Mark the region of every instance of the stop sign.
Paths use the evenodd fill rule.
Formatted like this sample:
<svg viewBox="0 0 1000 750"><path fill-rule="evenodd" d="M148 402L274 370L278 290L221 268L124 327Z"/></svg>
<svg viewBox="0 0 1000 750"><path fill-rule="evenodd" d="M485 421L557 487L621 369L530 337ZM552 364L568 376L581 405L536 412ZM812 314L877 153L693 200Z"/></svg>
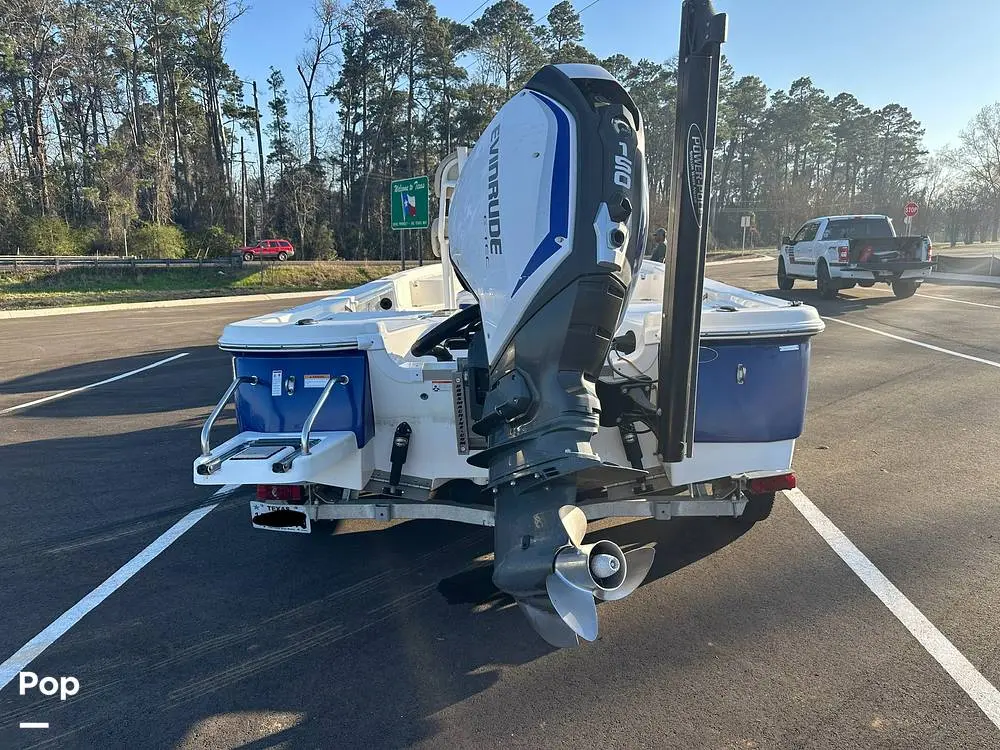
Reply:
<svg viewBox="0 0 1000 750"><path fill-rule="evenodd" d="M911 218L917 215L918 211L918 204L912 201L905 204L904 211L906 217Z"/></svg>

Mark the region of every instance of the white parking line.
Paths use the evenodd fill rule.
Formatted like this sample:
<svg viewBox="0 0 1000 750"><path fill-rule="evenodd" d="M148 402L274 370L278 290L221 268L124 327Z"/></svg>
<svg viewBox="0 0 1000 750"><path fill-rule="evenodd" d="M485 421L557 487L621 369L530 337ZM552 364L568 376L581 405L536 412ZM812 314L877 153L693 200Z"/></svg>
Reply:
<svg viewBox="0 0 1000 750"><path fill-rule="evenodd" d="M783 491L795 507L836 553L881 601L980 708L991 722L1000 729L1000 692L976 668L856 546L845 536L841 530L798 489Z"/></svg>
<svg viewBox="0 0 1000 750"><path fill-rule="evenodd" d="M768 261L773 261L775 257L769 256L756 256L758 257L732 259L715 261L707 261L705 266L713 266L748 263L756 263Z"/></svg>
<svg viewBox="0 0 1000 750"><path fill-rule="evenodd" d="M1000 362L995 361L973 356L893 334L873 328L845 321L837 318L822 316L824 320L848 326L892 339L907 343L941 353L972 361L994 367L1000 368Z"/></svg>
<svg viewBox="0 0 1000 750"><path fill-rule="evenodd" d="M64 635L85 616L99 605L132 577L217 506L213 504L201 507L188 513L142 551L114 573L100 585L38 634L0 665L0 691L20 672L57 640Z"/></svg>
<svg viewBox="0 0 1000 750"><path fill-rule="evenodd" d="M189 351L178 354L137 369L111 377L101 381L54 394L19 405L0 410L0 415L6 414L79 393L104 385L121 380L179 359L189 355Z"/></svg>
<svg viewBox="0 0 1000 750"><path fill-rule="evenodd" d="M935 295L931 295L923 293L917 293L916 296L925 298L957 303L980 307L996 309L1000 309L1000 305L996 305L969 301Z"/></svg>

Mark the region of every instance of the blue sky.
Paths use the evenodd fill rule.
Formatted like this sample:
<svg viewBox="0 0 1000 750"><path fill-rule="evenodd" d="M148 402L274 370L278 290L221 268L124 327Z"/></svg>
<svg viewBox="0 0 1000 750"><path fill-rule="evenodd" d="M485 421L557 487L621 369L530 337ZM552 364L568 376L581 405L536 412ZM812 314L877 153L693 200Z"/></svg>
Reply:
<svg viewBox="0 0 1000 750"><path fill-rule="evenodd" d="M932 150L957 141L958 133L980 108L1000 99L1000 0L717 0L715 9L729 13L730 39L724 50L739 75L757 74L770 88L786 88L796 78L806 75L832 96L846 89L872 108L894 101L909 108L926 129L925 146ZM311 18L310 0L248 0L251 9L236 23L228 43L228 58L245 80L256 78L262 88L270 64L283 69L291 92L296 82L295 60ZM676 54L680 0L600 0L582 14L588 48L603 57L616 52L663 61ZM438 0L438 14L461 20L479 5L480 0ZM541 19L555 0L526 3ZM591 0L575 0L576 8L584 8Z"/></svg>

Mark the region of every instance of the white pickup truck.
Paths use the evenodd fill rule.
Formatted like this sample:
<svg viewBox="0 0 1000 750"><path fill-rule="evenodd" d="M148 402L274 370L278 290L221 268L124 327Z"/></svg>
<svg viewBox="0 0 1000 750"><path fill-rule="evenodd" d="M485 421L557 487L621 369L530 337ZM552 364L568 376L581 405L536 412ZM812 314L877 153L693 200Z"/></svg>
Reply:
<svg viewBox="0 0 1000 750"><path fill-rule="evenodd" d="M891 285L894 295L899 298L911 297L933 268L932 244L927 236L897 236L890 218L883 215L821 216L806 222L793 237L783 237L778 262L777 283L780 290L791 290L796 279L815 280L821 297L825 299L835 299L839 290L852 288L856 285L869 288L879 281Z"/></svg>

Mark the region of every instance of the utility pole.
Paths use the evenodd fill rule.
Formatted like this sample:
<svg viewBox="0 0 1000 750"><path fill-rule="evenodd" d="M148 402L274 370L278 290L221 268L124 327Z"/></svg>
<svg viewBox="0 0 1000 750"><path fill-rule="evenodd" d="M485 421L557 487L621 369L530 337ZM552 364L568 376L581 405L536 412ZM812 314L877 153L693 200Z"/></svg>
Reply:
<svg viewBox="0 0 1000 750"><path fill-rule="evenodd" d="M261 211L261 232L263 235L263 226L265 219L266 189L265 181L264 160L260 122L260 111L259 107L256 81L252 81L252 86L255 115L255 122L259 167L259 179Z"/></svg>
<svg viewBox="0 0 1000 750"><path fill-rule="evenodd" d="M247 172L245 156L244 138L242 135L240 139L241 147L241 197L243 228L243 246L247 247Z"/></svg>

